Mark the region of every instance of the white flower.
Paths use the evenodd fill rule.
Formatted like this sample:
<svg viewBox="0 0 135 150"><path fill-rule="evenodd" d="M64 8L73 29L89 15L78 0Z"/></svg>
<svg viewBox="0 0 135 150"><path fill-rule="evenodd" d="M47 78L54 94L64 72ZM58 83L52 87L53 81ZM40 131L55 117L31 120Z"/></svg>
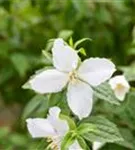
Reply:
<svg viewBox="0 0 135 150"><path fill-rule="evenodd" d="M99 142L95 141L97 142L94 142L92 146L92 150L98 150L105 145L105 143Z"/></svg>
<svg viewBox="0 0 135 150"><path fill-rule="evenodd" d="M109 82L110 85L112 89L113 89L116 96L119 100L123 101L125 97L127 92L129 91L130 87L130 86L126 79L123 75L119 75L117 76L116 76L110 79Z"/></svg>
<svg viewBox="0 0 135 150"><path fill-rule="evenodd" d="M45 119L39 118L31 119L31 118L26 120L28 129L33 138L47 138L47 141L51 143L49 146L52 150L60 150L61 142L66 133L69 131L69 127L67 121L59 118L60 111L61 111L59 107L53 107L49 109L49 114L47 118ZM70 147L68 150L76 150L73 148L75 147L80 149L75 149L77 150L81 150L81 148L78 142L76 140Z"/></svg>
<svg viewBox="0 0 135 150"><path fill-rule="evenodd" d="M81 64L79 68L78 67L79 58L77 52L69 46L65 44L63 40L61 39L56 39L53 46L52 50L53 58L53 64L55 68L56 69L49 69L41 73L36 75L33 79L30 80L30 84L33 90L42 94L47 93L55 93L60 91L65 87L67 86L67 99L69 107L70 107L74 114L75 114L81 119L86 117L91 113L92 107L93 90L92 90L91 86L97 86L110 78L115 70L115 66L110 60L102 58L91 58L86 60Z"/></svg>

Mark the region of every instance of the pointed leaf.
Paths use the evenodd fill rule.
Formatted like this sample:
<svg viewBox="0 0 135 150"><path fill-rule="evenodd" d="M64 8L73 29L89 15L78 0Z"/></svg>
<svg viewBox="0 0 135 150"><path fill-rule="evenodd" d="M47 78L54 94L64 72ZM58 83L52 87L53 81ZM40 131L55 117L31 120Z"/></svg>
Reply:
<svg viewBox="0 0 135 150"><path fill-rule="evenodd" d="M93 87L94 91L94 95L96 98L104 100L109 102L110 103L118 105L120 105L120 102L119 101L114 94L114 93L111 88L109 84L106 82L104 83L103 83L97 87L95 87L97 88Z"/></svg>
<svg viewBox="0 0 135 150"><path fill-rule="evenodd" d="M78 40L74 45L75 50L79 45L86 41L90 41L91 43L92 39L88 38L84 38L80 40Z"/></svg>
<svg viewBox="0 0 135 150"><path fill-rule="evenodd" d="M91 123L95 125L96 129L87 133L83 134L83 136L86 140L94 142L94 141L105 142L112 142L123 141L123 139L120 133L119 132L119 131L115 124L111 122L105 118L101 116L96 116L98 117L92 117L88 119L86 119L82 122L87 122Z"/></svg>
<svg viewBox="0 0 135 150"><path fill-rule="evenodd" d="M43 109L41 110L45 112L47 110L48 106L47 102L48 104L48 102L46 97L42 95L37 95L33 97L28 103L24 109L24 111L22 117L23 120L30 116L31 115L33 115L34 116L37 111L38 113L39 109L41 109L43 107L44 107L44 111Z"/></svg>

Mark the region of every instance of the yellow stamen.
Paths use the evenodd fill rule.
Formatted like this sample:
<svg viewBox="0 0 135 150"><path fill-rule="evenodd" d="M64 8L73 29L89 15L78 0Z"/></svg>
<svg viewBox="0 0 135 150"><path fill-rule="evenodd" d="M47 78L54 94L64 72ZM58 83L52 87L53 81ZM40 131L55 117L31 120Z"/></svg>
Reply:
<svg viewBox="0 0 135 150"><path fill-rule="evenodd" d="M116 87L117 90L122 90L123 89L123 85L119 83L118 83Z"/></svg>
<svg viewBox="0 0 135 150"><path fill-rule="evenodd" d="M47 140L47 142L51 143L48 145L48 148L51 148L53 150L59 150L59 146L60 140L59 141L58 137L48 137Z"/></svg>
<svg viewBox="0 0 135 150"><path fill-rule="evenodd" d="M69 73L69 78L70 82L74 83L77 82L78 78L76 71L73 71Z"/></svg>

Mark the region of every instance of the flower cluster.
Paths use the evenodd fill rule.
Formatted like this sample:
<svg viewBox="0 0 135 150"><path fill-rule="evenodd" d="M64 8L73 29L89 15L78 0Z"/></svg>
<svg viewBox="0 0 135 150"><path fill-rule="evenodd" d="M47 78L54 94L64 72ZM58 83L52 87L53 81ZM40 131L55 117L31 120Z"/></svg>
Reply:
<svg viewBox="0 0 135 150"><path fill-rule="evenodd" d="M86 61L81 62L79 57L78 52L68 45L61 38L55 40L53 46L52 50L53 64L54 68L46 70L37 74L32 78L30 79L29 83L32 89L36 92L42 94L52 93L56 93L61 91L65 88L67 90L66 95L67 102L69 107L74 114L81 120L89 116L92 110L93 104L93 87L96 87L102 83L109 80L109 83L116 96L120 101L124 100L126 94L129 90L129 85L124 76L116 76L111 78L116 69L114 64L110 60L103 58L91 58L84 60ZM67 121L60 118L60 111L61 111L59 107L53 107L49 109L49 114L46 119L37 118L35 119L27 119L27 126L29 131L33 138L37 138L44 137L50 142L49 147L55 150L61 150L61 142L64 137L69 130L69 126ZM74 142L70 144L69 150L80 150L82 149L78 141L74 139ZM97 148L92 148L95 149Z"/></svg>

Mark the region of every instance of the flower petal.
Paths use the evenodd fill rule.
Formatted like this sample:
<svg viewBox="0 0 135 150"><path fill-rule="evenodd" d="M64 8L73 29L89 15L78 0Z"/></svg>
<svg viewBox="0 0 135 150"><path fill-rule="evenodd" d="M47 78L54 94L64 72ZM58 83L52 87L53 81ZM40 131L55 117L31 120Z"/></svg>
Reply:
<svg viewBox="0 0 135 150"><path fill-rule="evenodd" d="M83 80L87 82L91 85L93 86L97 86L103 82L104 82L110 78L114 72L115 70L115 66L110 60L102 58L91 58L86 60L85 60L80 67L78 71L79 75L79 77Z"/></svg>
<svg viewBox="0 0 135 150"><path fill-rule="evenodd" d="M130 86L126 79L123 75L120 75L116 76L110 79L109 82L109 83L111 87L113 91L114 89L114 92L116 96L119 100L123 101L127 92L129 91L130 87Z"/></svg>
<svg viewBox="0 0 135 150"><path fill-rule="evenodd" d="M74 83L69 83L67 95L68 104L71 109L79 118L80 119L87 117L91 112L92 108L92 102L93 92L90 86L87 84L79 80Z"/></svg>
<svg viewBox="0 0 135 150"><path fill-rule="evenodd" d="M49 114L47 118L47 119L52 125L55 130L59 136L64 136L69 129L68 122L65 120L60 119L59 116L61 111L59 107L53 107L49 109Z"/></svg>
<svg viewBox="0 0 135 150"><path fill-rule="evenodd" d="M35 119L28 119L26 120L27 124L27 127L29 131L33 138L37 138L44 137L54 136L55 135L55 131L52 126L48 121L49 120L37 118Z"/></svg>
<svg viewBox="0 0 135 150"><path fill-rule="evenodd" d="M126 94L126 90L124 89L122 90L115 90L114 92L116 97L121 101L123 101L125 98Z"/></svg>
<svg viewBox="0 0 135 150"><path fill-rule="evenodd" d="M34 78L29 81L32 88L34 90L39 93L43 94L44 93L53 93L61 91L66 85L68 81L68 74L63 73L58 71L54 69L50 69L52 70L47 70L42 72L42 73L37 74Z"/></svg>
<svg viewBox="0 0 135 150"><path fill-rule="evenodd" d="M57 39L54 42L53 49L52 47L53 59L53 63L56 68L61 71L68 72L69 72L76 68L78 64L78 56L76 51L69 46L64 44L64 43L63 39L59 39L61 38Z"/></svg>
<svg viewBox="0 0 135 150"><path fill-rule="evenodd" d="M70 145L69 150L83 150L79 144L77 140L76 139L72 145Z"/></svg>
<svg viewBox="0 0 135 150"><path fill-rule="evenodd" d="M115 89L116 88L118 84L120 84L127 88L127 92L129 90L130 86L126 79L123 75L118 75L114 77L109 80L109 84L111 85L112 89Z"/></svg>

